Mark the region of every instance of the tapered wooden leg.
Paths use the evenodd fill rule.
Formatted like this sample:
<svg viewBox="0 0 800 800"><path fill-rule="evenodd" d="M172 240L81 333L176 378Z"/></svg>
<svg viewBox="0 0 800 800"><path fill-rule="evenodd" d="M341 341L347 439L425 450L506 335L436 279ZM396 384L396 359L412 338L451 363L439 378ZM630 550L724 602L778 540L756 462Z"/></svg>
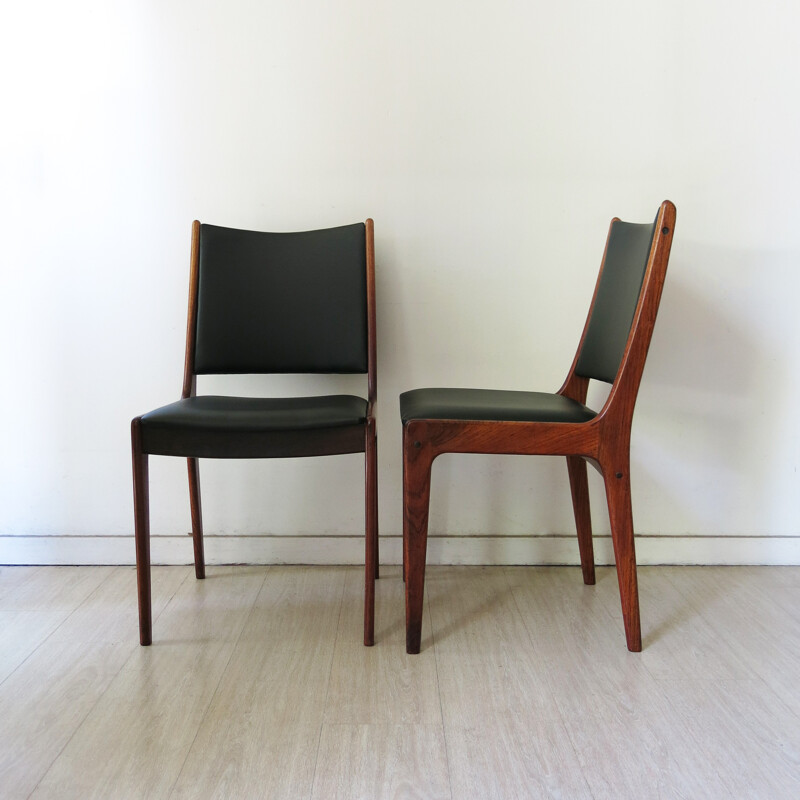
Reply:
<svg viewBox="0 0 800 800"><path fill-rule="evenodd" d="M401 547L402 569L402 578L404 585L406 581L406 548L405 544L406 540L405 525L405 521L404 521L402 546ZM405 465L406 460L404 455L402 461L402 477L404 496L405 496L406 475L405 477L406 470ZM405 440L405 431L403 437ZM404 510L404 517L405 515L405 508Z"/></svg>
<svg viewBox="0 0 800 800"><path fill-rule="evenodd" d="M365 512L366 520L365 543L365 593L364 616L364 646L372 646L374 642L375 582L377 575L378 551L377 490L377 445L374 419L367 423L365 450Z"/></svg>
<svg viewBox="0 0 800 800"><path fill-rule="evenodd" d="M573 456L567 456L567 461L580 555L584 583L588 585L595 585L595 568L593 550L592 531L590 510L586 461L582 458Z"/></svg>
<svg viewBox="0 0 800 800"><path fill-rule="evenodd" d="M199 479L199 469L198 458L187 458L192 530L194 550L194 559L196 578L201 579L205 578L205 568L201 501Z"/></svg>
<svg viewBox="0 0 800 800"><path fill-rule="evenodd" d="M633 652L640 652L642 648L635 549L630 487L629 465L627 459L615 464L609 470L603 465L603 473L608 503L611 528L627 644L628 649Z"/></svg>
<svg viewBox="0 0 800 800"><path fill-rule="evenodd" d="M374 445L371 462L372 480L372 488L370 493L373 511L372 512L373 528L374 550L374 577L376 581L380 578L379 555L378 489L378 470L377 447L377 434L373 438Z"/></svg>
<svg viewBox="0 0 800 800"><path fill-rule="evenodd" d="M404 507L403 538L405 574L406 618L406 649L408 654L416 654L420 652L429 509L431 468L432 462L426 443L409 434L407 427L404 432L403 456L404 460L403 479L403 503Z"/></svg>
<svg viewBox="0 0 800 800"><path fill-rule="evenodd" d="M150 556L148 455L141 450L140 420L137 418L132 421L132 446L135 537L139 615L140 644L144 646L151 645L152 639L151 586Z"/></svg>

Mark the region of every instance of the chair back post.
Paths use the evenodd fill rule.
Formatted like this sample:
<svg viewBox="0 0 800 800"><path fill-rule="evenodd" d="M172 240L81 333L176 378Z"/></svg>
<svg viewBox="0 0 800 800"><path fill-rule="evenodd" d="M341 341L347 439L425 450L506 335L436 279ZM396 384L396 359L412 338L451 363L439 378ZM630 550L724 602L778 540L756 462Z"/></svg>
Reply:
<svg viewBox="0 0 800 800"><path fill-rule="evenodd" d="M199 276L200 221L194 219L192 226L190 265L190 279L187 324L184 376L182 392L182 399L194 396L196 391L196 375L194 371L194 362L196 337Z"/></svg>
<svg viewBox="0 0 800 800"><path fill-rule="evenodd" d="M662 204L657 215L654 235L640 294L630 331L617 374L605 403L598 415L598 421L614 425L620 432L627 431L629 436L635 404L656 319L664 284L674 232L676 213L675 205L666 199Z"/></svg>
<svg viewBox="0 0 800 800"><path fill-rule="evenodd" d="M368 218L365 222L366 251L367 325L368 347L368 367L367 371L368 391L368 408L367 415L371 419L374 415L373 408L377 401L377 371L376 314L375 262L374 239L374 224L372 219Z"/></svg>

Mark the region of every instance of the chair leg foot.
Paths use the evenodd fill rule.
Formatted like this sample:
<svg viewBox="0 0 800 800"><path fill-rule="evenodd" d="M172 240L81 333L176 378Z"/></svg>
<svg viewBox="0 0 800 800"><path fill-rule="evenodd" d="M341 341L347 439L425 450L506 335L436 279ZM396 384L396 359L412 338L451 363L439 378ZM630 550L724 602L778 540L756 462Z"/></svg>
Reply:
<svg viewBox="0 0 800 800"><path fill-rule="evenodd" d="M197 579L205 579L205 567L203 533L198 459L194 458L187 458L192 530L194 554L195 573Z"/></svg>
<svg viewBox="0 0 800 800"><path fill-rule="evenodd" d="M628 463L618 468L603 472L609 509L609 513L626 638L628 650L632 652L641 652L642 646L636 561Z"/></svg>

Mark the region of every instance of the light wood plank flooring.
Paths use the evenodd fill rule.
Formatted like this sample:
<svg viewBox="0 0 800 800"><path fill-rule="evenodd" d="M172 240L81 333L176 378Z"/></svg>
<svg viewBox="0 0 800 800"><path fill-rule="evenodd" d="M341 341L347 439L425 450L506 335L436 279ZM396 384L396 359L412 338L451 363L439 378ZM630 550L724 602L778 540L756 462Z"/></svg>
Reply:
<svg viewBox="0 0 800 800"><path fill-rule="evenodd" d="M578 568L428 568L422 654L405 654L403 587L399 568L385 567L377 591L376 647L362 647L362 570L350 567L209 567L207 580L197 582L188 566L153 569L154 644L139 648L133 568L0 568L0 798L366 798L482 799L497 798L800 798L800 568L640 567L644 653L626 651L615 572L599 568L597 586L585 587Z"/></svg>

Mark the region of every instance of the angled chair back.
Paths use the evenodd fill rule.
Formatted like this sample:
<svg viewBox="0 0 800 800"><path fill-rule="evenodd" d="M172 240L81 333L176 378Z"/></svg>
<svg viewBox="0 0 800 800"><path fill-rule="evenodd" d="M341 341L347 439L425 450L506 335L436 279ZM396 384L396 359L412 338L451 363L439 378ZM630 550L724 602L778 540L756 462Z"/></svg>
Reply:
<svg viewBox="0 0 800 800"><path fill-rule="evenodd" d="M560 392L584 403L589 379L599 380L613 385L603 411L608 412L614 404L628 416L632 414L657 314L669 259L676 214L674 205L666 200L661 206L652 224L632 224L614 218L611 223L599 276L585 326L570 373Z"/></svg>
<svg viewBox="0 0 800 800"><path fill-rule="evenodd" d="M196 278L191 296L190 322L187 373L200 374L244 373L367 373L368 365L367 263L365 225L361 223L336 228L298 233L268 233L239 230L205 224L199 225Z"/></svg>
<svg viewBox="0 0 800 800"><path fill-rule="evenodd" d="M598 281L595 299L590 311L588 324L576 367L576 373L581 376L613 383L618 371L632 325L652 247L656 224L636 224L623 222L615 219L611 224L601 273Z"/></svg>

